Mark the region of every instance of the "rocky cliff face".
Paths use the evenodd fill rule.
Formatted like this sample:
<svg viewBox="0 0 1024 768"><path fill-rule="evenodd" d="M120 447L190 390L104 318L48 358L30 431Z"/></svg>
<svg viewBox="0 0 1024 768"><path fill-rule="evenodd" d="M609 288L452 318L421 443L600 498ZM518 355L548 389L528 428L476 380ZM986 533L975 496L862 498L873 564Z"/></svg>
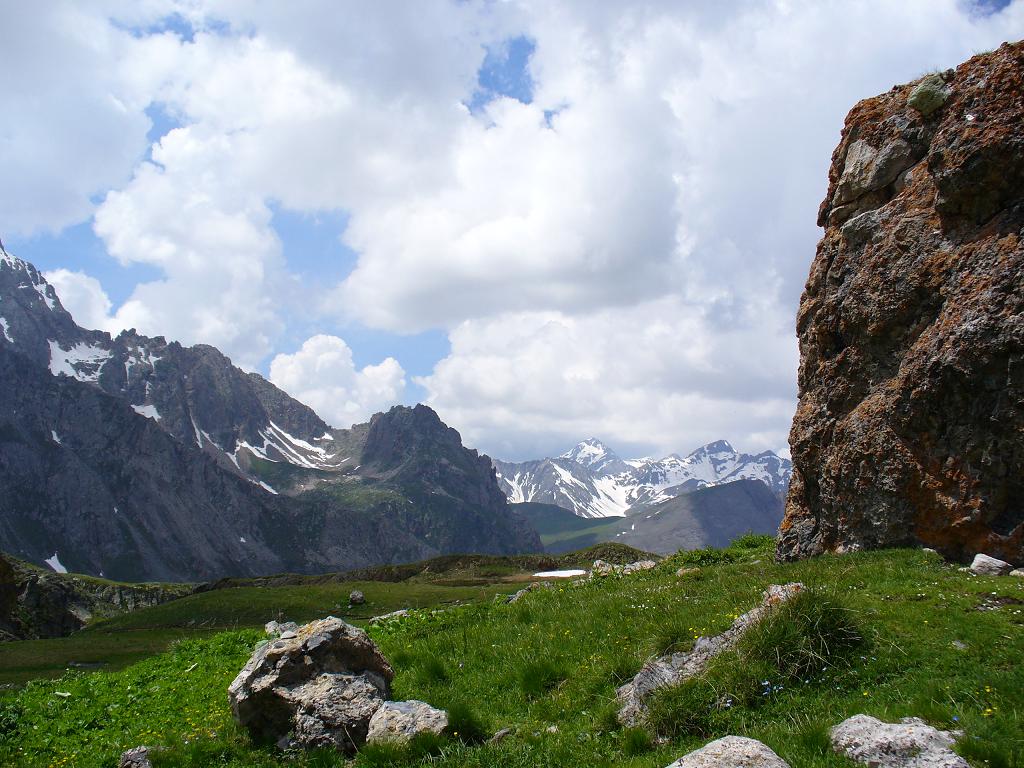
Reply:
<svg viewBox="0 0 1024 768"><path fill-rule="evenodd" d="M829 192L820 209L819 224L825 228L800 305L797 326L801 351L799 404L790 439L795 466L777 551L783 560L847 549L925 544L959 560L981 551L1018 563L1024 561L1024 108L1024 43L974 57L953 71L932 75L858 104L849 115L832 161Z"/></svg>
<svg viewBox="0 0 1024 768"><path fill-rule="evenodd" d="M152 584L123 584L74 575L52 573L0 554L0 641L43 638L64 636L78 630L93 618L110 616L156 605L191 594L194 589L194 585Z"/></svg>
<svg viewBox="0 0 1024 768"><path fill-rule="evenodd" d="M259 376L243 372L212 346L188 347L128 331L115 336L78 327L34 266L0 249L0 549L37 565L124 580L201 580L230 575L330 571L465 552L510 553L540 550L538 536L505 504L488 459L462 446L460 437L427 408L398 408L348 430L332 430L312 411Z"/></svg>

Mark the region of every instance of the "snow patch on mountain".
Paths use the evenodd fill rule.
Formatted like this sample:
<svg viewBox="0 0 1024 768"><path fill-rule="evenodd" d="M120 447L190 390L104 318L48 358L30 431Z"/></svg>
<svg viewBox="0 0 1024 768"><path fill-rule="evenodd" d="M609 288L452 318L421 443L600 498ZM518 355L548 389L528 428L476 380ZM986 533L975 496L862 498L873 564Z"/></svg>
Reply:
<svg viewBox="0 0 1024 768"><path fill-rule="evenodd" d="M76 343L70 349L64 350L59 343L51 340L49 344L50 348L50 371L54 376L63 375L85 382L96 382L99 378L102 367L110 358L111 354L109 350L82 342Z"/></svg>
<svg viewBox="0 0 1024 768"><path fill-rule="evenodd" d="M8 342L14 343L14 339L10 334L10 327L7 320L0 316L0 331Z"/></svg>
<svg viewBox="0 0 1024 768"><path fill-rule="evenodd" d="M131 405L132 409L137 413L143 416L158 422L162 419L155 405L150 404L148 405Z"/></svg>

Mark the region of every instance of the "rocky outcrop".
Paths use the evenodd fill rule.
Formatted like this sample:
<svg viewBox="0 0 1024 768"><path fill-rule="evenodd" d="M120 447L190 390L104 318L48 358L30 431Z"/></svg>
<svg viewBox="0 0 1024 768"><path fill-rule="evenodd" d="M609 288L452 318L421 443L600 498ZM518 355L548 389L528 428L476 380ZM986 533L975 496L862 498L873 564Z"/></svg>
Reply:
<svg viewBox="0 0 1024 768"><path fill-rule="evenodd" d="M737 618L726 632L713 637L699 637L689 652L667 654L646 663L633 680L618 688L617 697L620 708L618 714L619 722L627 726L640 726L647 717L648 702L655 693L664 688L678 685L702 673L713 658L735 646L750 627L754 625L776 606L803 591L804 586L798 582L784 585L771 585L765 592L760 605Z"/></svg>
<svg viewBox="0 0 1024 768"><path fill-rule="evenodd" d="M194 585L153 584L122 584L71 574L52 573L0 554L0 641L62 637L80 629L92 619L111 616L164 603L193 593Z"/></svg>
<svg viewBox="0 0 1024 768"><path fill-rule="evenodd" d="M392 668L365 632L334 617L329 617L286 632L259 647L229 687L229 702L235 719L259 742L298 746L304 748L333 748L351 754L364 744L373 715L390 696L390 683L394 674Z"/></svg>
<svg viewBox="0 0 1024 768"><path fill-rule="evenodd" d="M833 728L830 733L833 748L853 761L877 768L970 768L969 763L952 750L957 734L936 729L917 718L904 718L898 723L886 723L868 715L860 714L848 719Z"/></svg>
<svg viewBox="0 0 1024 768"><path fill-rule="evenodd" d="M757 740L736 736L727 736L709 743L705 746L686 755L665 768L789 768L789 765L767 746Z"/></svg>
<svg viewBox="0 0 1024 768"><path fill-rule="evenodd" d="M975 57L959 67L861 102L850 112L831 166L829 191L818 216L824 231L801 301L797 323L800 345L799 402L790 437L794 471L777 548L781 560L862 548L926 545L962 562L980 551L1017 564L1024 561L1024 206L1024 46L1018 43Z"/></svg>

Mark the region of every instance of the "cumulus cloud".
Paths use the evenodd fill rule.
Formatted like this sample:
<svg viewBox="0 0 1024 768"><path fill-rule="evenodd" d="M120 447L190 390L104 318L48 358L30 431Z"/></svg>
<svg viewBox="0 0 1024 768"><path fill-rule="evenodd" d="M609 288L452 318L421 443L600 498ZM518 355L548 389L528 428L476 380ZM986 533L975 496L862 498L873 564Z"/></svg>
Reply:
<svg viewBox="0 0 1024 768"><path fill-rule="evenodd" d="M0 101L4 106L4 119L0 134L0 178L0 229L6 234L28 235L41 231L55 231L87 219L95 208L93 197L128 180L136 163L145 154L151 121L144 112L150 102L163 65L178 46L173 36L155 35L138 38L108 20L118 10L109 4L86 5L67 2L53 2L26 7L17 3L0 4L0 26L4 31L3 65L0 69ZM145 3L128 10L136 21L156 17L168 9L166 3Z"/></svg>
<svg viewBox="0 0 1024 768"><path fill-rule="evenodd" d="M98 280L82 272L63 269L57 269L44 273L44 278L54 287L63 306L70 313L77 324L87 329L110 330L112 325L111 311L112 303Z"/></svg>
<svg viewBox="0 0 1024 768"><path fill-rule="evenodd" d="M373 413L383 410L401 400L405 386L405 374L398 362L390 357L375 365L368 365L358 370L354 364L351 351L343 340L335 336L318 335L308 339L295 354L278 354L270 365L270 381L310 406L323 418L336 427L345 428L368 419Z"/></svg>
<svg viewBox="0 0 1024 768"><path fill-rule="evenodd" d="M452 353L438 364L431 375L417 380L428 392L427 400L447 422L459 425L470 444L481 445L502 459L554 455L588 435L597 434L620 451L665 454L689 449L724 436L744 450L783 449L795 395L796 349L784 329L790 321L765 301L758 308L762 314L757 325L740 325L728 332L716 331L704 314L671 296L622 310L609 310L573 315L558 313L514 313L484 320L467 321L451 332Z"/></svg>
<svg viewBox="0 0 1024 768"><path fill-rule="evenodd" d="M19 152L3 153L0 170L19 181L0 193L0 211L29 227L56 227L90 213L96 192L108 189L95 215L95 229L118 260L155 266L163 277L139 286L110 322L218 346L247 367L273 355L297 313L325 324L343 321L394 332L446 329L453 349L421 383L444 417L482 448L504 456L550 451L593 432L637 446L680 451L704 439L727 436L743 448L782 448L794 401L795 345L791 323L818 234L813 221L843 117L855 101L1024 34L1024 0L988 16L962 0L677 3L553 2L369 4L311 0L300 7L235 0L170 0L140 5L135 25L173 9L196 25L195 35L133 34L107 18L130 12L125 7L54 5L53 14L12 14L12 39L36 41L24 54L40 66L5 69L0 84L31 118L12 129ZM341 339L273 359L280 382L340 423L377 396L402 390L397 362L356 371ZM274 205L297 211L345 211L349 224L342 236L359 260L337 285L303 284L289 273L271 214ZM480 110L467 109L485 53L520 35L533 41L531 104L498 97ZM148 105L158 104L181 124L140 159ZM82 139L51 135L73 113ZM37 114L25 93L55 94ZM23 90L10 72L27 70Z"/></svg>

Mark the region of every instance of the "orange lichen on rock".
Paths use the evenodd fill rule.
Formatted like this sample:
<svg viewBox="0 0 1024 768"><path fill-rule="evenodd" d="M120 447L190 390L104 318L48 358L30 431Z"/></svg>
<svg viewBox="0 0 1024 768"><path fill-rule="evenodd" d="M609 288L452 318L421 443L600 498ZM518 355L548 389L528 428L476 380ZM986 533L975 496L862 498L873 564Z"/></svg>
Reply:
<svg viewBox="0 0 1024 768"><path fill-rule="evenodd" d="M1017 564L1024 563L1024 117L1024 42L974 57L954 70L929 76L858 104L849 114L829 172L830 188L818 214L824 230L800 304L797 322L801 353L799 377L800 399L790 437L794 471L777 550L780 560L863 548L926 545L962 561L980 551Z"/></svg>

